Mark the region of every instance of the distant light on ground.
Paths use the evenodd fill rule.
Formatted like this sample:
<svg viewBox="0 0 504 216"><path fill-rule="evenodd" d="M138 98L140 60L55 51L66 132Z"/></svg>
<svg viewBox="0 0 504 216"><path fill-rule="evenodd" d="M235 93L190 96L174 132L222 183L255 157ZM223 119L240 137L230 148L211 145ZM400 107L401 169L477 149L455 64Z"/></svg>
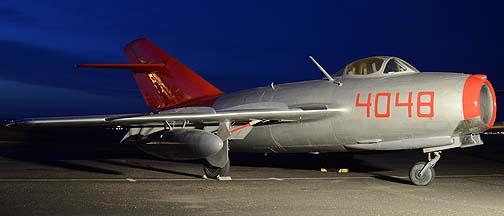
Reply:
<svg viewBox="0 0 504 216"><path fill-rule="evenodd" d="M481 134L490 135L503 135L504 133L504 131L486 131Z"/></svg>

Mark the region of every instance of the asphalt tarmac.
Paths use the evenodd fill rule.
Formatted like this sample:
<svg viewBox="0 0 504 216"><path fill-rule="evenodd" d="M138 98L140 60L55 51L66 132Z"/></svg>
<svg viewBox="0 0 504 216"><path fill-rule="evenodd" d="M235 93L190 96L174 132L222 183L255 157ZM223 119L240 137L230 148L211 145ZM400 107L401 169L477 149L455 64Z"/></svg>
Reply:
<svg viewBox="0 0 504 216"><path fill-rule="evenodd" d="M504 148L501 141L504 135L484 136L485 145L466 149L446 150L436 168L437 176L431 185L422 187L410 185L407 175L409 169L415 162L425 160L425 156L419 150L393 152L356 154L353 159L340 160L341 155L331 155L331 159L322 160L320 155L297 154L277 155L247 154L231 154L232 181L206 180L202 178L202 168L199 161L165 161L150 156L133 147L116 144L115 137L95 140L92 136L85 139L60 140L52 141L16 140L5 136L0 143L0 215L504 215ZM348 168L350 173L338 173L339 168ZM329 173L320 172L321 166L328 167Z"/></svg>

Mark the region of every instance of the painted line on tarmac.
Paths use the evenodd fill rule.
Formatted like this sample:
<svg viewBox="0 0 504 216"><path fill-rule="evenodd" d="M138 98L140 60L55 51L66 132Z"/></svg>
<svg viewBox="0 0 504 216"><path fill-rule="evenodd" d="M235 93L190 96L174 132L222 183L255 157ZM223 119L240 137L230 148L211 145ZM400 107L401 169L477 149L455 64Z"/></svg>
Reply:
<svg viewBox="0 0 504 216"><path fill-rule="evenodd" d="M434 176L437 178L463 178L480 177L504 177L504 174L483 174L479 175L477 174L473 175L470 174L466 175L450 175Z"/></svg>
<svg viewBox="0 0 504 216"><path fill-rule="evenodd" d="M134 179L129 178L125 179L106 179L108 178L93 179L81 178L83 179L77 178L59 178L51 179L53 178L47 179L42 179L44 178L38 179L21 179L17 178L19 179L0 179L0 182L136 182L136 180Z"/></svg>
<svg viewBox="0 0 504 216"><path fill-rule="evenodd" d="M131 182L136 182L138 181L132 178L127 178L124 180Z"/></svg>
<svg viewBox="0 0 504 216"><path fill-rule="evenodd" d="M11 179L0 179L0 182L161 182L184 181L207 181L205 180L213 181L211 180L217 181L216 179L190 178L127 178L88 178L41 178L39 179L35 178L33 179L23 178ZM303 178L279 178L275 177L263 178L233 178L232 181L273 181L296 180L327 180L350 179L363 179L374 178L371 176L365 176L363 177L324 177L316 178L318 177L309 178L311 177Z"/></svg>
<svg viewBox="0 0 504 216"><path fill-rule="evenodd" d="M351 179L367 179L374 178L374 176L341 176L337 177L283 177L279 177L259 178L233 178L233 180L240 181L275 181L294 180L332 180Z"/></svg>
<svg viewBox="0 0 504 216"><path fill-rule="evenodd" d="M14 178L10 179L6 178L7 179L0 179L0 182L129 182L133 183L138 182L162 182L185 181L205 181L209 179L197 178L37 178L32 179L26 178ZM339 177L286 177L282 178L278 177L256 178L233 178L232 181L275 181L298 180L333 180L356 179L373 179L377 176L341 176ZM483 175L450 175L436 176L436 178L464 178L487 177L504 177L504 174L487 174ZM408 176L391 176L389 177L404 179L408 179Z"/></svg>

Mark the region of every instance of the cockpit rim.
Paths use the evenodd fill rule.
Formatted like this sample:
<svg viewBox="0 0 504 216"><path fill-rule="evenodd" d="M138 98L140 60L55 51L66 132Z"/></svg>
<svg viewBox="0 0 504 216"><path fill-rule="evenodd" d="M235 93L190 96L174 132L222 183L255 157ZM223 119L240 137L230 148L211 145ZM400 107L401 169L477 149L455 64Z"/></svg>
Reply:
<svg viewBox="0 0 504 216"><path fill-rule="evenodd" d="M377 77L392 76L409 74L416 73L420 73L420 71L410 64L404 60L398 57L390 56L372 56L363 58L353 61L346 65L331 76L334 78L368 78ZM380 66L380 69L368 74L347 74L347 66L366 60L373 58L382 58L384 59ZM385 72L385 70L390 61L394 61L406 70L402 70L404 71Z"/></svg>

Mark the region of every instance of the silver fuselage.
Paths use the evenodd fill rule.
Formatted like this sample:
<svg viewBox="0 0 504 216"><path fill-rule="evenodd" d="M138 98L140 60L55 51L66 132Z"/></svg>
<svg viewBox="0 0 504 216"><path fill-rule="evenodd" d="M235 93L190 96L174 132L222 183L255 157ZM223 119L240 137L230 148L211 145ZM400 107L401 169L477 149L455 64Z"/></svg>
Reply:
<svg viewBox="0 0 504 216"><path fill-rule="evenodd" d="M340 78L341 86L327 80L316 80L276 85L251 89L223 95L215 103L213 107L217 110L235 107L244 104L267 102L279 102L284 103L291 107L310 107L325 106L342 110L341 114L317 120L254 126L251 132L243 139L230 140L230 150L241 152L341 152L359 150L388 150L422 148L450 144L453 137L465 132L457 129L458 125L464 120L462 106L462 92L468 75L459 73L412 73L410 74L392 74L385 76L366 78ZM426 100L433 100L433 110L428 106L421 107L417 110L417 97L418 92L435 92L434 98L425 97L420 99L422 103ZM413 106L409 108L405 106L395 106L396 94L399 93L399 102L408 102L408 92L412 93ZM366 106L356 106L356 102L365 103L370 92L372 96L369 118ZM379 97L375 106L376 93L389 93L389 97ZM431 117L418 117L417 111L434 115ZM379 148L380 143L387 143L389 147ZM356 95L360 93L360 100L356 101ZM387 113L389 117L382 117ZM407 144L410 139L412 144ZM430 141L434 143L424 143Z"/></svg>

